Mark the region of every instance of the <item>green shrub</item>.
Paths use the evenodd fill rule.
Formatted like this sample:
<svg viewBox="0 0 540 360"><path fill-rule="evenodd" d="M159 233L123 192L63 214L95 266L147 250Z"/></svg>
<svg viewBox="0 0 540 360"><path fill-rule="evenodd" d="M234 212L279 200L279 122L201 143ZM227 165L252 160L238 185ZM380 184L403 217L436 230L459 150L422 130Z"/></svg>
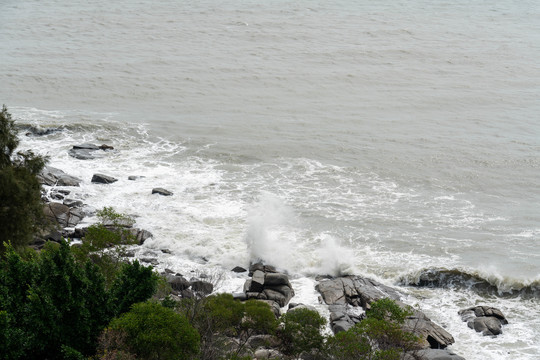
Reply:
<svg viewBox="0 0 540 360"><path fill-rule="evenodd" d="M305 308L302 308L287 312L281 318L283 325L282 329L277 333L283 343L282 353L296 357L305 352L321 353L324 347L324 337L322 333L326 320L316 311Z"/></svg>
<svg viewBox="0 0 540 360"><path fill-rule="evenodd" d="M4 104L0 113L0 254L5 251L4 243L10 241L14 248L18 250L25 247L32 239L44 217L40 193L41 187L36 175L42 170L45 164L46 158L38 156L30 151L14 153L19 143L14 121Z"/></svg>
<svg viewBox="0 0 540 360"><path fill-rule="evenodd" d="M186 318L170 309L153 302L135 304L130 311L115 319L110 324L110 329L117 330L125 332L126 336L125 341L132 353L136 354L138 359L159 360L168 360L187 359L191 358L197 354L199 349L199 335L195 329L190 325Z"/></svg>
<svg viewBox="0 0 540 360"><path fill-rule="evenodd" d="M367 311L366 318L347 331L339 333L328 340L328 345L330 353L336 360L368 360L374 359L381 360L400 360L404 352L413 350L417 348L419 339L411 333L402 330L402 326L406 318L412 314L412 310L402 308L390 299L381 299L371 304L371 309Z"/></svg>

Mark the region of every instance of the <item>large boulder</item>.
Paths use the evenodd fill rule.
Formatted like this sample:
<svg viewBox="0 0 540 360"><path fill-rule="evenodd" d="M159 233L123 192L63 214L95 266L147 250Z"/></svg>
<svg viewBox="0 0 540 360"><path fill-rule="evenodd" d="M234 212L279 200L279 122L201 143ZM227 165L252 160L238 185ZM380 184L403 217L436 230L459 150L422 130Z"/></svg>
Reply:
<svg viewBox="0 0 540 360"><path fill-rule="evenodd" d="M51 202L44 206L44 213L46 218L50 223L56 227L62 228L69 227L73 227L77 225L82 219L84 217L84 213L80 210L71 208L63 204L55 202Z"/></svg>
<svg viewBox="0 0 540 360"><path fill-rule="evenodd" d="M45 166L38 176L38 179L42 184L50 186L79 186L82 180L73 176L69 175L63 171L59 169L49 166Z"/></svg>
<svg viewBox="0 0 540 360"><path fill-rule="evenodd" d="M392 288L370 279L357 276L347 276L338 278L321 280L315 289L320 292L325 303L329 305L342 305L349 304L355 306L360 306L369 310L369 304L374 301L384 298L390 298L394 300L399 300L400 296L398 291Z"/></svg>
<svg viewBox="0 0 540 360"><path fill-rule="evenodd" d="M464 358L447 349L422 349L424 350L419 350L408 353L404 355L403 360L415 360L419 359L426 360L466 360Z"/></svg>
<svg viewBox="0 0 540 360"><path fill-rule="evenodd" d="M109 184L110 184L115 182L119 180L115 178L107 175L101 174L94 174L91 180L92 183Z"/></svg>
<svg viewBox="0 0 540 360"><path fill-rule="evenodd" d="M463 309L458 312L464 322L467 322L468 327L482 333L485 336L495 336L502 333L502 325L508 324L507 319L499 309L487 306L475 306L465 309Z"/></svg>
<svg viewBox="0 0 540 360"><path fill-rule="evenodd" d="M357 307L361 307L365 310L370 309L370 304L375 301L385 298L389 298L395 301L401 307L408 307L400 301L400 293L395 289L368 278L364 278L359 276L344 276L344 277L325 279L321 280L315 289L321 293L322 298L326 304L330 305L329 309L331 313L330 324L334 333L344 331L351 327L363 317L356 311L351 310ZM425 314L420 311L414 311L413 315L408 318L403 327L413 332L421 339L423 348L444 348L455 342L452 335L441 327L431 321Z"/></svg>
<svg viewBox="0 0 540 360"><path fill-rule="evenodd" d="M97 158L95 152L98 150L110 150L115 149L109 145L103 145L99 146L94 144L88 143L83 143L85 144L74 145L68 152L69 155L75 158L83 160L89 160Z"/></svg>
<svg viewBox="0 0 540 360"><path fill-rule="evenodd" d="M249 267L252 278L247 280L244 285L244 291L248 299L253 298L261 300L270 300L276 302L281 307L285 306L295 294L293 289L286 274L276 272L275 268L265 266L261 264L256 264Z"/></svg>

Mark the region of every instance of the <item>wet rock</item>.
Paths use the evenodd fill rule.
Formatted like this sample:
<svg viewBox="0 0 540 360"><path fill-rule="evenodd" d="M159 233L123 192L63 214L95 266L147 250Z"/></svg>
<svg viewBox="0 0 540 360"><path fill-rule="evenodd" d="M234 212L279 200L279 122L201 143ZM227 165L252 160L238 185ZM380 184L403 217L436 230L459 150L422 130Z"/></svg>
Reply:
<svg viewBox="0 0 540 360"><path fill-rule="evenodd" d="M79 186L82 180L73 176L69 175L63 171L59 169L49 166L45 166L42 171L37 175L38 179L42 184L50 186Z"/></svg>
<svg viewBox="0 0 540 360"><path fill-rule="evenodd" d="M85 144L74 145L68 152L69 155L75 158L83 160L87 160L96 159L96 150L109 150L114 149L112 146L104 144L100 146L94 144L88 143L83 143Z"/></svg>
<svg viewBox="0 0 540 360"><path fill-rule="evenodd" d="M83 202L81 200L77 200L69 198L67 198L63 200L63 204L71 208L83 206Z"/></svg>
<svg viewBox="0 0 540 360"><path fill-rule="evenodd" d="M275 301L281 307L285 306L295 294L286 274L278 273L276 272L274 267L265 266L261 264L258 264L250 266L250 271L252 278L247 280L244 285L244 291L246 294L247 298L253 298L261 300L268 300Z"/></svg>
<svg viewBox="0 0 540 360"><path fill-rule="evenodd" d="M444 349L455 342L453 336L441 327L433 322L422 312L418 310L414 310L413 315L409 316L405 321L403 328L413 333L419 337L421 341L420 348L427 349ZM405 305L398 302L398 305L405 307Z"/></svg>
<svg viewBox="0 0 540 360"><path fill-rule="evenodd" d="M92 183L109 184L110 184L115 182L119 180L113 177L102 174L94 174L91 180Z"/></svg>
<svg viewBox="0 0 540 360"><path fill-rule="evenodd" d="M476 332L480 332L485 336L495 336L502 333L502 325L508 324L507 319L499 309L487 306L476 306L461 310L458 312L461 316L463 321L467 322L468 327L475 330Z"/></svg>
<svg viewBox="0 0 540 360"><path fill-rule="evenodd" d="M242 273L247 271L248 270L244 268L239 266L237 266L235 267L230 271L238 273Z"/></svg>
<svg viewBox="0 0 540 360"><path fill-rule="evenodd" d="M165 189L161 188L156 188L152 189L152 194L157 194L165 196L169 196L173 195L173 193Z"/></svg>
<svg viewBox="0 0 540 360"><path fill-rule="evenodd" d="M51 134L62 131L64 129L55 127L51 128L44 128L38 127L31 125L27 125L29 126L21 126L20 128L27 131L25 134L27 136L43 136Z"/></svg>
<svg viewBox="0 0 540 360"><path fill-rule="evenodd" d="M418 350L411 353L404 354L403 360L415 360L419 359L426 360L466 360L464 358L447 349L425 349L421 350Z"/></svg>
<svg viewBox="0 0 540 360"><path fill-rule="evenodd" d="M140 261L146 263L148 263L155 266L159 264L159 262L157 258L151 258L147 257L149 258L140 258Z"/></svg>
<svg viewBox="0 0 540 360"><path fill-rule="evenodd" d="M191 286L192 291L199 293L201 293L207 295L212 293L213 289L213 284L210 283L205 281L197 280L196 281L192 281Z"/></svg>
<svg viewBox="0 0 540 360"><path fill-rule="evenodd" d="M114 148L115 147L105 144L103 144L99 146L99 149L104 150L113 150Z"/></svg>
<svg viewBox="0 0 540 360"><path fill-rule="evenodd" d="M100 148L100 147L94 144L88 143L82 143L84 144L74 145L73 145L72 149L78 150L82 149L87 150L99 150Z"/></svg>
<svg viewBox="0 0 540 360"><path fill-rule="evenodd" d="M369 304L374 301L384 298L389 298L395 300L400 300L399 291L370 279L357 276L346 276L338 278L323 280L316 286L316 290L320 292L326 304L331 305L340 305L349 304L355 306L360 306L365 309L369 309Z"/></svg>
<svg viewBox="0 0 540 360"><path fill-rule="evenodd" d="M343 331L352 326L361 319L350 310L345 306L361 307L365 310L369 309L372 302L385 298L389 298L395 301L400 306L405 308L407 306L400 301L400 295L397 290L385 285L370 279L357 276L346 276L338 278L326 279L321 280L315 289L321 293L322 297L326 304L331 305L330 310L333 315L334 321L331 317L331 325L334 331ZM452 335L438 325L432 322L425 314L420 311L415 310L412 316L406 319L404 327L413 332L421 338L423 348L445 348L454 342ZM335 307L332 305L340 305L342 308Z"/></svg>
<svg viewBox="0 0 540 360"><path fill-rule="evenodd" d="M132 176L128 176L128 180L134 181L140 179L145 178L144 176L140 176L130 175Z"/></svg>
<svg viewBox="0 0 540 360"><path fill-rule="evenodd" d="M52 224L60 228L70 227L74 227L81 221L85 214L81 210L72 209L65 205L60 203L55 202L51 202L44 206L44 213L47 220Z"/></svg>
<svg viewBox="0 0 540 360"><path fill-rule="evenodd" d="M167 276L166 274L166 280L173 290L180 291L187 289L191 286L191 283L181 275L180 276L168 274Z"/></svg>

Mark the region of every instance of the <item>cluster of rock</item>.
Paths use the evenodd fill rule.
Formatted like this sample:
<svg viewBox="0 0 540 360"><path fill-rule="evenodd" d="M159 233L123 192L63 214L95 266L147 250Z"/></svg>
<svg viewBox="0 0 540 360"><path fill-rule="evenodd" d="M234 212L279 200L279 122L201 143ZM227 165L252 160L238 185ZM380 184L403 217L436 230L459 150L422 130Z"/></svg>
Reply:
<svg viewBox="0 0 540 360"><path fill-rule="evenodd" d="M258 263L250 265L249 272L250 279L246 280L243 288L244 292L241 296L236 295L237 298L262 300L270 304L275 313L277 308L279 315L279 308L286 306L295 294L293 289L286 274L278 272L275 267Z"/></svg>
<svg viewBox="0 0 540 360"><path fill-rule="evenodd" d="M169 269L164 269L166 270L161 274L164 275L168 283L171 287L173 296L181 298L192 298L204 296L211 294L213 291L214 287L212 283L201 279L193 278L187 280L183 275L179 273L175 273Z"/></svg>
<svg viewBox="0 0 540 360"><path fill-rule="evenodd" d="M400 293L395 289L368 278L357 276L346 276L335 278L321 279L315 289L321 294L322 300L329 306L330 314L330 323L332 330L336 333L348 330L364 317L357 311L360 306L364 310L369 309L372 302L385 298L393 299L400 307L407 307L401 300ZM418 310L413 310L413 314L406 319L404 328L416 334L421 340L421 348L425 350L432 349L438 351L424 351L434 358L443 356L449 359L461 359L456 355L442 349L455 342L453 336L438 325L434 323L422 312Z"/></svg>
<svg viewBox="0 0 540 360"><path fill-rule="evenodd" d="M94 144L84 143L85 144L75 145L68 152L69 155L75 158L82 160L88 160L95 159L97 154L95 153L99 150L106 151L110 150L114 150L114 147L104 144L99 146Z"/></svg>
<svg viewBox="0 0 540 360"><path fill-rule="evenodd" d="M507 319L499 309L487 306L476 306L461 310L458 312L464 322L467 322L468 327L475 330L476 332L480 332L485 336L495 336L502 333L502 325L508 324Z"/></svg>

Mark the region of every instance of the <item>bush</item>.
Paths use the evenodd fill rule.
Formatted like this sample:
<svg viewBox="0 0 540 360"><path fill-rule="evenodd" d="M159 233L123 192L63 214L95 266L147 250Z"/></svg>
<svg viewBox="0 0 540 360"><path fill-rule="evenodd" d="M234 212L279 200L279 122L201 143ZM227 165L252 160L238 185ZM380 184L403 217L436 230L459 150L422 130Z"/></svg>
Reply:
<svg viewBox="0 0 540 360"><path fill-rule="evenodd" d="M367 311L366 318L347 331L339 333L333 337L329 339L328 343L331 355L337 360L369 360L373 359L388 360L397 360L402 358L403 353L417 348L419 339L414 335L401 329L405 319L412 314L412 310L402 308L390 299L381 299L371 304L371 309Z"/></svg>
<svg viewBox="0 0 540 360"><path fill-rule="evenodd" d="M125 254L124 249L124 245L136 244L135 236L124 226L133 224L133 219L126 215L118 213L111 207L105 207L97 213L99 222L88 227L80 245L74 248L73 252L79 260L84 262L90 256L93 261L101 270L105 277L107 286L110 286L121 268Z"/></svg>
<svg viewBox="0 0 540 360"><path fill-rule="evenodd" d="M326 320L316 311L305 308L300 308L288 312L281 317L283 325L282 329L278 331L278 335L283 342L283 353L289 355L296 357L305 352L309 352L320 353L324 347L324 337L321 333Z"/></svg>
<svg viewBox="0 0 540 360"><path fill-rule="evenodd" d="M150 268L141 267L138 263L124 265L121 275L109 291L105 286L104 279L98 267L88 261L81 263L75 260L67 242L48 244L41 253L34 253L25 260L10 245L0 261L0 359L23 359L31 357L52 359L75 358L80 355L89 356L95 352L98 336L113 317L131 306L135 302L144 301L151 297L157 278Z"/></svg>
<svg viewBox="0 0 540 360"><path fill-rule="evenodd" d="M42 170L45 164L46 158L35 155L31 151L14 153L19 143L14 121L4 104L0 113L0 254L5 251L4 242L11 242L14 248L19 250L29 244L44 218L40 194L41 186L36 176Z"/></svg>
<svg viewBox="0 0 540 360"><path fill-rule="evenodd" d="M191 358L198 353L199 347L199 335L196 330L192 327L184 316L176 313L172 310L164 307L157 303L149 302L132 305L132 309L118 318L114 319L110 324L110 329L126 332L125 342L130 349L132 353L136 354L138 359L159 360L168 360L187 359Z"/></svg>

